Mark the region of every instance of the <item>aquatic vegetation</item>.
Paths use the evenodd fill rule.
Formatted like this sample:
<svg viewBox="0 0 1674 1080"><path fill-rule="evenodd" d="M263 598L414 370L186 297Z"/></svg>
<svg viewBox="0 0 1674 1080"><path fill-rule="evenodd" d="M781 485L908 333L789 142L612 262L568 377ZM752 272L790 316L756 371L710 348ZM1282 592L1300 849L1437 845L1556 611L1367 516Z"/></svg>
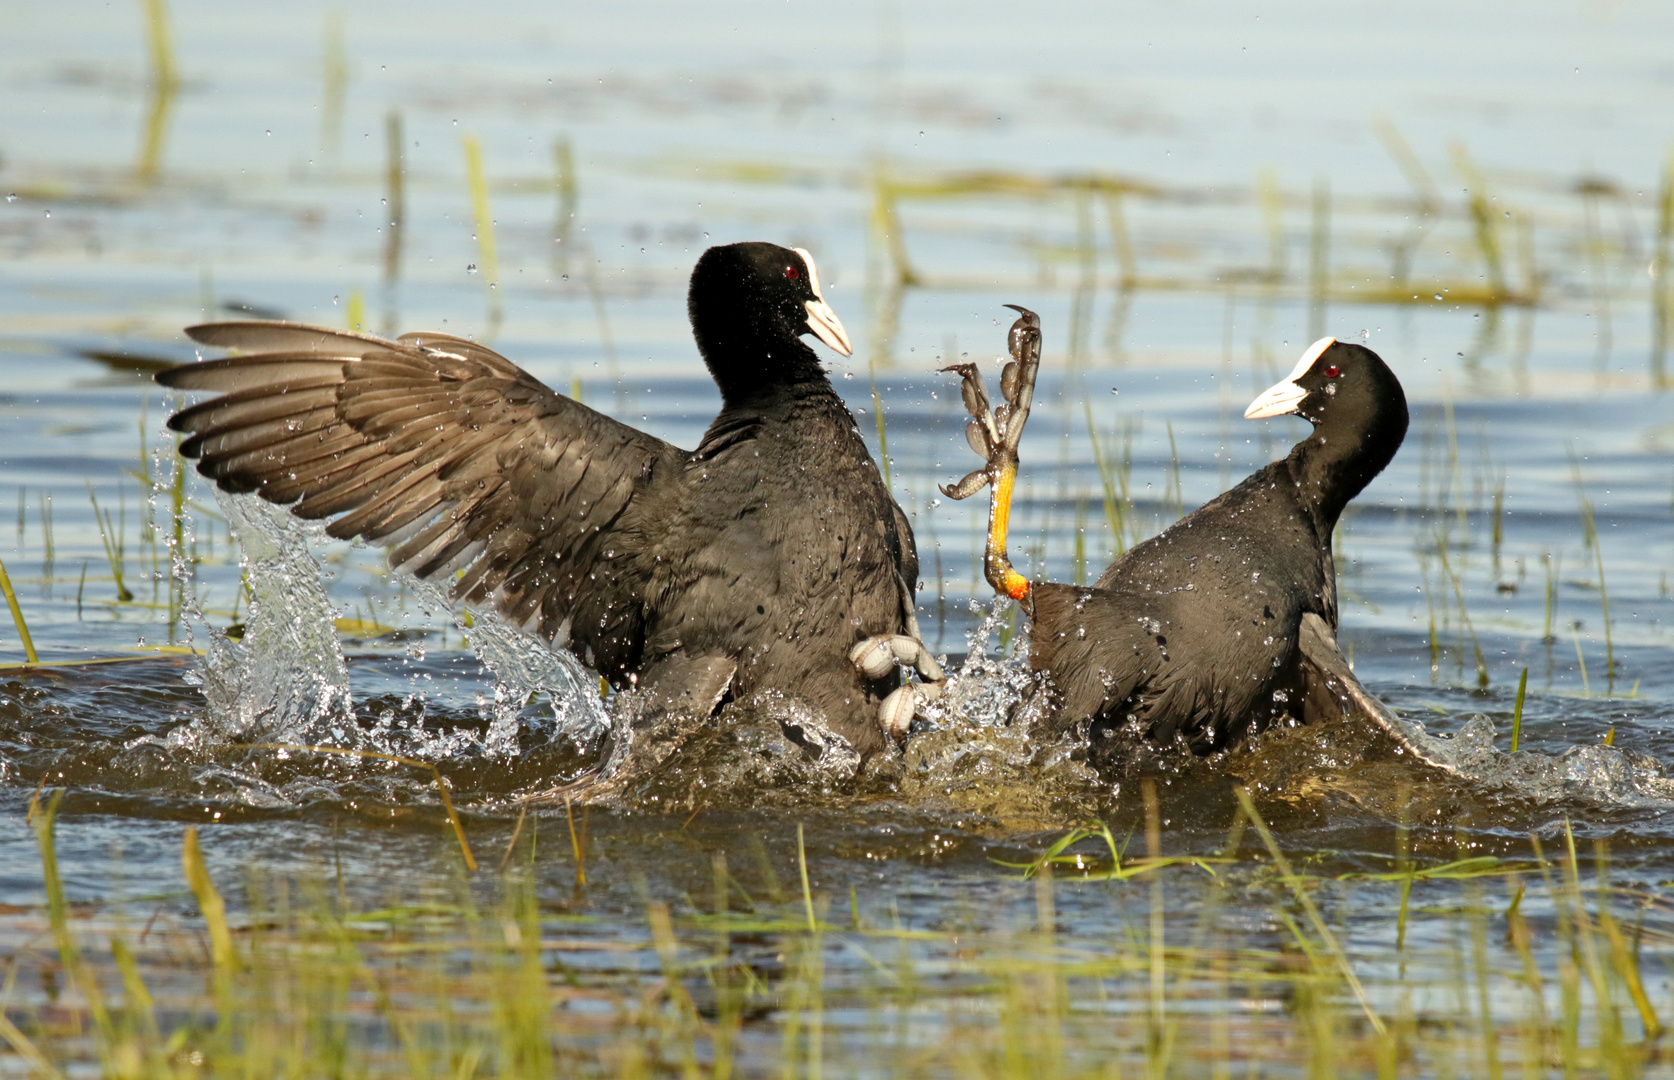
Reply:
<svg viewBox="0 0 1674 1080"><path fill-rule="evenodd" d="M493 218L489 202L489 189L484 167L480 139L469 135L462 138L475 230L474 236L478 246L480 266L469 267L472 273L481 273L485 286L489 313L486 340L491 342L503 318L503 301L499 291L500 273Z"/></svg>
<svg viewBox="0 0 1674 1080"><path fill-rule="evenodd" d="M29 663L34 664L39 661L25 618L9 576L1 562L0 564L0 588L3 592L23 649Z"/></svg>
<svg viewBox="0 0 1674 1080"><path fill-rule="evenodd" d="M1146 856L1129 857L1108 824L1073 831L1048 844L1015 878L988 883L981 907L941 903L928 922L873 884L844 885L825 827L787 826L755 860L714 847L690 868L690 892L633 899L636 927L617 930L589 913L616 900L609 878L631 872L608 838L577 831L570 808L500 823L506 859L471 885L446 873L446 847L425 856L438 886L405 896L324 864L284 873L229 864L214 830L184 829L176 878L160 885L189 901L155 910L141 896L92 906L70 902L60 869L62 838L82 829L52 792L31 807L45 902L4 916L5 927L46 917L53 967L11 972L0 1037L29 1066L49 1077L95 1063L106 1076L247 1075L250 1071L371 1076L916 1075L1092 1077L1123 1073L1212 1077L1248 1067L1323 1075L1666 1075L1656 1048L1671 921L1665 900L1613 882L1607 843L1584 859L1571 829L1527 838L1498 854L1447 853L1448 830L1402 824L1399 867L1329 874L1293 860L1248 792L1236 790L1230 827L1196 853L1163 851L1162 814L1174 812L1167 795L1150 787L1132 824L1145 832ZM1413 910L1426 912L1419 937L1407 925ZM607 865L580 872L589 849Z"/></svg>
<svg viewBox="0 0 1674 1080"><path fill-rule="evenodd" d="M123 511L117 522L112 523L108 510L101 512L92 485L88 482L87 491L107 560L116 588L118 601L129 602L135 599L134 594L124 585L124 531L122 517L126 517Z"/></svg>

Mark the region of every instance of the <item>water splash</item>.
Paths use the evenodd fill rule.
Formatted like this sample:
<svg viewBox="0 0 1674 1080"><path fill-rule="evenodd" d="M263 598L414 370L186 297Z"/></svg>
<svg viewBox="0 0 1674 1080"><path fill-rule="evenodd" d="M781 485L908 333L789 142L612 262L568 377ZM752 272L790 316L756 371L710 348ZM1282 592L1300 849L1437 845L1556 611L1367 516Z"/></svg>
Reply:
<svg viewBox="0 0 1674 1080"><path fill-rule="evenodd" d="M334 626L336 612L327 597L322 568L309 549L308 528L285 511L252 496L236 496L217 491L215 495L240 549L240 561L252 595L242 637L237 641L212 628L201 676L208 707L203 723L207 730L196 732L242 742L327 742L345 746L356 731L346 663Z"/></svg>
<svg viewBox="0 0 1674 1080"><path fill-rule="evenodd" d="M978 728L1003 728L1017 723L1019 707L1035 695L1037 678L1029 668L1026 636L1018 636L1012 656L995 658L989 655L992 640L997 631L1012 618L1015 603L1005 596L993 601L985 617L967 636L967 656L960 668L951 674L940 698L925 709L929 729L934 730L955 723ZM971 606L973 613L982 611L981 605L973 599Z"/></svg>
<svg viewBox="0 0 1674 1080"><path fill-rule="evenodd" d="M1500 790L1535 803L1588 803L1604 807L1666 810L1674 807L1674 780L1660 762L1647 755L1601 743L1575 746L1555 755L1526 750L1508 754L1495 748L1496 728L1491 718L1476 713L1451 737L1432 735L1417 721L1398 719L1401 731L1441 767L1473 783Z"/></svg>
<svg viewBox="0 0 1674 1080"><path fill-rule="evenodd" d="M942 697L926 711L927 724L907 742L897 785L900 794L914 800L934 800L1005 823L1009 827L1038 827L1091 815L1111 793L1111 786L1087 764L1084 744L1068 735L1043 737L1049 702L1028 662L1027 637L1020 635L1010 656L989 656L990 642L997 630L1012 617L1013 601L1000 597L968 637L969 652L963 664L950 675Z"/></svg>
<svg viewBox="0 0 1674 1080"><path fill-rule="evenodd" d="M554 649L491 611L473 611L468 621L462 613L455 613L455 621L473 652L496 676L491 697L480 701L490 723L482 745L491 756L517 755L525 705L533 694L545 692L554 708L548 738L567 738L582 748L594 747L613 723L599 693L597 677L566 649ZM413 582L414 591L420 598L442 610L452 610L446 591L432 583Z"/></svg>
<svg viewBox="0 0 1674 1080"><path fill-rule="evenodd" d="M474 754L515 759L532 730L543 745L565 740L589 753L609 736L610 758L600 772L600 793L641 805L753 804L767 792L836 796L859 792L950 804L1014 824L1089 813L1112 795L1111 784L1086 764L1085 747L1069 736L1042 738L1047 700L1028 664L1026 638L1007 656L991 655L994 638L1014 613L1010 600L997 599L968 638L968 653L899 755L886 755L864 768L854 749L790 696L767 695L729 706L719 718L643 717L632 693L618 695L609 710L596 690L596 677L565 650L556 651L490 612L456 617L472 650L494 676L493 692L479 701L487 732L358 722L322 569L309 547L319 530L256 498L218 494L253 594L244 635L236 641L211 628L201 679L208 706L205 717L171 733L168 742L187 749L211 742L299 742L378 751L440 762ZM1659 809L1674 807L1674 777L1649 756L1595 743L1552 755L1531 751L1509 754L1495 750L1493 721L1477 714L1452 737L1432 734L1414 720L1392 719L1417 756L1479 788L1534 802ZM199 782L234 788L258 806L296 795L216 764ZM537 692L548 694L553 711L549 722L527 717L525 703ZM426 603L450 610L444 590L418 582L414 589Z"/></svg>
<svg viewBox="0 0 1674 1080"><path fill-rule="evenodd" d="M481 701L488 729L480 739L472 731L426 732L420 727L397 730L387 721L363 725L356 720L346 661L334 626L337 613L326 593L324 572L309 547L324 531L256 497L217 492L216 497L236 540L252 596L242 638L235 640L212 628L200 678L208 705L204 720L181 731L174 741L300 742L368 750L437 760L477 750L502 758L517 755L524 703L536 692L548 693L554 709L549 737L567 737L583 748L597 742L610 724L591 674L568 651L555 651L490 612L455 616L476 656L496 675L492 698ZM451 608L443 588L417 581L413 585L420 598L444 611Z"/></svg>

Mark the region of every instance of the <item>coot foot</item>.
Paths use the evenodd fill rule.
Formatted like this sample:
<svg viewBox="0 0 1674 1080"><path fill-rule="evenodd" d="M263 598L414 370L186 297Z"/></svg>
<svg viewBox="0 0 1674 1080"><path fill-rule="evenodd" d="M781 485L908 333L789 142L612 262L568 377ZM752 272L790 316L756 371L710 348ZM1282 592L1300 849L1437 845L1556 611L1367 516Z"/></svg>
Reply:
<svg viewBox="0 0 1674 1080"><path fill-rule="evenodd" d="M1004 366L1001 378L1002 406L991 409L982 377L975 364L960 364L941 369L962 375L962 397L971 418L966 427L967 443L988 463L953 485L941 486L942 493L953 499L966 499L988 485L992 488L985 565L986 578L996 590L1024 603L1030 595L1030 581L1012 567L1006 550L1010 507L1019 460L1017 451L1030 410L1040 359L1040 320L1035 313L1017 305L1005 305L1021 313L1008 332L1008 349L1013 359Z"/></svg>
<svg viewBox="0 0 1674 1080"><path fill-rule="evenodd" d="M869 678L881 678L898 664L916 669L925 680L939 682L944 678L944 674L926 646L916 638L903 635L879 635L863 640L850 651L850 660Z"/></svg>
<svg viewBox="0 0 1674 1080"><path fill-rule="evenodd" d="M939 698L947 676L922 639L913 608L913 598L904 581L900 583L907 634L877 635L861 640L849 651L849 660L869 679L880 679L898 664L917 672L921 681L917 683L906 682L886 697L879 707L879 721L886 734L898 741L905 738L914 716L922 705Z"/></svg>

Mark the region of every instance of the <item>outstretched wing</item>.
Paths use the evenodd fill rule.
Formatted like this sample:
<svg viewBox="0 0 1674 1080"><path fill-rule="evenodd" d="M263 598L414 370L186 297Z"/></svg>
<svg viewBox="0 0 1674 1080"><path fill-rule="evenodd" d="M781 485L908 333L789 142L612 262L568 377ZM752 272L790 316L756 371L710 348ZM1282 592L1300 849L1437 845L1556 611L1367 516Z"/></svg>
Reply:
<svg viewBox="0 0 1674 1080"><path fill-rule="evenodd" d="M456 601L495 608L520 625L569 642L572 626L588 628L574 640L606 655L636 650L643 571L633 557L642 541L621 520L632 505L656 498L657 481L687 461L687 453L559 395L494 351L447 335L409 334L395 341L293 323L233 322L192 327L186 332L200 343L240 350L244 355L177 366L156 376L166 386L221 394L173 415L168 424L187 434L180 452L199 459L199 471L229 492L255 492L306 519L335 518L326 530L338 538L358 537L388 547L391 566L423 578L449 581Z"/></svg>

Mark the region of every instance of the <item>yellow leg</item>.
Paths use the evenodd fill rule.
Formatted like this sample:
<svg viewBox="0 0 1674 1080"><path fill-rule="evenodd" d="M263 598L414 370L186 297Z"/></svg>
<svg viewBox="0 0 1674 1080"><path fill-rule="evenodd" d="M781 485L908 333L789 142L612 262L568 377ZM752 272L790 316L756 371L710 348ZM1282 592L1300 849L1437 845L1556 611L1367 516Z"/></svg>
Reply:
<svg viewBox="0 0 1674 1080"><path fill-rule="evenodd" d="M998 591L1018 601L1024 600L1029 594L1031 587L1029 580L1014 569L1007 553L1009 515L1018 463L1014 460L1004 463L992 484L989 528L985 558L985 571L990 584Z"/></svg>

